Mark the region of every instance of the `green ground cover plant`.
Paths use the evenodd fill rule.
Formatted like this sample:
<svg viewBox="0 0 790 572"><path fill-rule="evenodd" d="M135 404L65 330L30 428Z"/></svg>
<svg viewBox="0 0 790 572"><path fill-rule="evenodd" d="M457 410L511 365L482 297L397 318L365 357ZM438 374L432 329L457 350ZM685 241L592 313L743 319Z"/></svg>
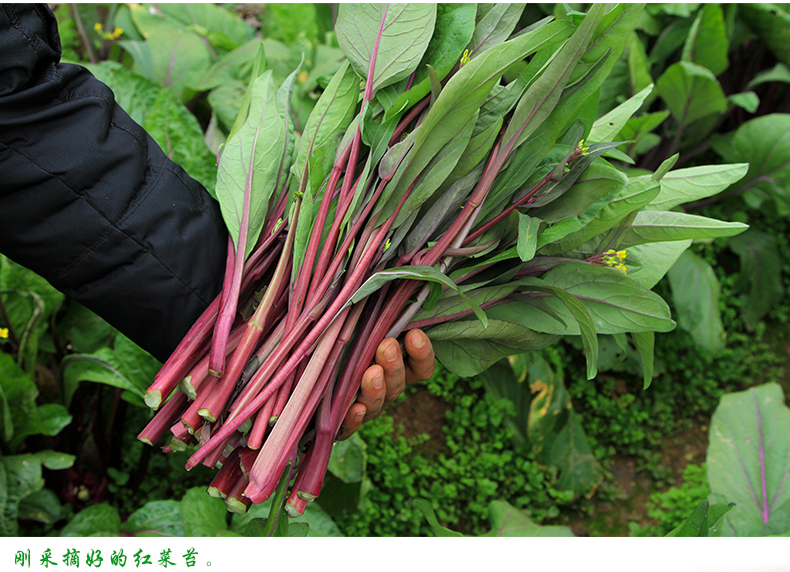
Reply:
<svg viewBox="0 0 790 572"><path fill-rule="evenodd" d="M559 100L578 102L568 119L579 119L581 134L562 138L526 182L533 185L560 169L575 148L596 158L585 166L611 182L607 201L616 197L653 230L667 217L679 222L692 214L723 222L719 229L751 228L746 233L710 241L708 231L688 234L657 249L638 244L657 235L626 240L628 274L617 282L654 290L679 327L670 333L624 335L630 329L603 328L561 297L544 306L541 335L564 338L527 358L515 347L480 346L447 323L433 338L440 358L456 370L440 367L433 379L395 403L392 413L366 425L354 439L335 446L325 486L329 493L279 535L549 535L626 533L641 535L786 534L782 497L755 505L721 482L715 431L725 423L716 409L736 402L750 387L776 381L788 392L786 360L790 247L788 240L788 62L782 38L786 9L777 5L648 5L612 48L620 56L587 61L585 71L572 71L570 85L595 86L597 64L611 69L597 97L573 99L570 86ZM2 257L0 284L2 447L0 487L7 498L3 534L147 534L151 529L189 535L272 535L271 502L255 505L245 517L220 515L225 503L202 493L212 475L205 466L183 472L189 451L164 456L136 441L136 433L150 418L142 400L159 364L83 307L63 298L43 281ZM216 185L216 158L235 126L261 48L274 86L289 82L291 129L301 134L346 57L333 25L338 12L329 5L269 5L254 9L205 5L188 20L175 6L152 11L145 5L59 5L58 9L65 59L79 61L112 87L121 106L150 132L168 154L211 190ZM529 263L531 256L579 258L583 245L621 222L618 210L598 204L564 207L560 201L502 224L500 240L512 240L509 264ZM501 5L473 15L474 26L492 25L494 44L549 15L575 29L590 9L583 5ZM636 459L637 473L650 480L644 519L636 523L623 514L615 526L599 524L603 506L626 503L613 471L623 459ZM707 435L710 426L712 443L705 478L692 462L684 472L660 454L668 437L695 430ZM410 424L407 403L431 403L438 420L428 433ZM553 273L532 284L551 291L570 286ZM168 80L166 53L190 73ZM423 96L438 98L441 89L426 71ZM531 71L547 62L558 44L534 56ZM436 17L463 19L464 13L441 4ZM471 352L490 369L457 358L458 349ZM433 66L440 73L463 56L462 50ZM441 314L447 296L422 315L424 321ZM503 85L518 85L521 69L507 71ZM209 515L199 528L189 520L196 511ZM32 461L30 472L18 479L20 460ZM733 416L750 419L740 400ZM581 193L584 176L565 193ZM755 388L758 402L771 386ZM416 92L404 100L407 106L417 104ZM472 315L463 324L467 329L478 323Z"/></svg>

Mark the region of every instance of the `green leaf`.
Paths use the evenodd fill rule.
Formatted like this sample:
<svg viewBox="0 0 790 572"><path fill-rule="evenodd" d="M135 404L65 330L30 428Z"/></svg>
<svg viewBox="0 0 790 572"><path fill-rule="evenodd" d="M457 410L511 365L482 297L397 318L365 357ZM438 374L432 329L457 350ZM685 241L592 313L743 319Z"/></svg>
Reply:
<svg viewBox="0 0 790 572"><path fill-rule="evenodd" d="M379 204L393 196L380 213L380 217L387 217L393 212L397 202L416 178L447 143L457 136L485 102L491 90L508 68L545 44L567 35L569 26L565 23L553 22L485 51L481 57L476 58L462 68L448 81L436 102L429 110L420 126L411 133L413 145L396 176L387 186ZM403 217L399 216L394 223L398 225Z"/></svg>
<svg viewBox="0 0 790 572"><path fill-rule="evenodd" d="M336 442L333 447L329 462L328 469L333 475L345 483L353 483L362 482L365 475L367 460L366 444L356 432L351 438L341 441Z"/></svg>
<svg viewBox="0 0 790 572"><path fill-rule="evenodd" d="M152 10L150 5L143 10L137 5L132 5L132 15L135 23L147 37L158 33L163 33L168 30L147 27L153 25L152 18L160 17L169 23L182 26L187 30L197 31L200 35L212 41L212 45L217 41L225 38L234 44L240 45L253 38L254 31L244 20L236 16L231 10L214 4L167 3L156 5L156 10ZM149 17L144 23L143 19L144 15ZM222 47L220 44L214 47Z"/></svg>
<svg viewBox="0 0 790 572"><path fill-rule="evenodd" d="M454 321L438 325L425 331L431 340L437 359L450 371L464 377L477 375L501 359L519 353L539 350L555 342L557 337L536 332L520 324L500 319L489 319L488 327L483 327L479 321ZM513 313L512 306L503 305L496 308L512 317Z"/></svg>
<svg viewBox="0 0 790 572"><path fill-rule="evenodd" d="M765 41L778 60L790 66L790 14L785 5L779 4L756 3L739 6L739 15L758 36Z"/></svg>
<svg viewBox="0 0 790 572"><path fill-rule="evenodd" d="M134 63L133 71L159 85L168 88L178 101L185 103L194 95L194 91L190 86L198 84L201 78L212 62L210 54L202 39L196 34L173 26L170 30L150 35L146 41L121 41L117 42L132 56Z"/></svg>
<svg viewBox="0 0 790 572"><path fill-rule="evenodd" d="M489 10L477 21L472 38L467 46L470 52L470 57L473 58L487 49L499 44L508 39L518 23L525 6L519 3L500 3L491 5Z"/></svg>
<svg viewBox="0 0 790 572"><path fill-rule="evenodd" d="M318 29L316 8L315 5L307 3L293 3L289 4L271 3L266 6L271 11L282 34L284 41L289 44L293 42L300 36L313 41L318 41Z"/></svg>
<svg viewBox="0 0 790 572"><path fill-rule="evenodd" d="M674 304L678 311L677 320L680 327L691 333L695 343L707 353L715 355L725 348L725 334L719 311L720 286L715 274L710 265L687 249L680 257L667 274L672 290Z"/></svg>
<svg viewBox="0 0 790 572"><path fill-rule="evenodd" d="M113 507L106 503L90 506L80 511L60 532L60 537L108 537L120 536L121 520L117 510Z"/></svg>
<svg viewBox="0 0 790 572"><path fill-rule="evenodd" d="M757 111L760 103L759 97L752 91L749 91L730 95L727 98L729 102L740 107L753 114Z"/></svg>
<svg viewBox="0 0 790 572"><path fill-rule="evenodd" d="M70 346L71 350L76 353L93 353L102 347L111 345L116 332L105 320L90 310L72 300L65 312L59 320L56 326L58 334L64 342Z"/></svg>
<svg viewBox="0 0 790 572"><path fill-rule="evenodd" d="M763 83L776 82L790 83L790 70L785 64L777 63L772 69L761 72L755 75L753 79L747 84L746 89L750 90Z"/></svg>
<svg viewBox="0 0 790 572"><path fill-rule="evenodd" d="M592 379L597 375L598 342L593 318L585 305L578 300L564 288L551 285L537 278L529 278L521 281L525 285L521 288L526 291L535 291L550 294L558 299L576 322L581 337L587 365L587 378Z"/></svg>
<svg viewBox="0 0 790 572"><path fill-rule="evenodd" d="M705 68L689 62L681 61L669 67L659 78L656 84L657 92L663 99L678 123L685 126L705 116L722 114L727 108L727 102L721 87L712 72Z"/></svg>
<svg viewBox="0 0 790 572"><path fill-rule="evenodd" d="M541 526L536 524L523 513L505 501L492 501L489 508L492 529L483 536L498 537L574 537L570 528L565 526Z"/></svg>
<svg viewBox="0 0 790 572"><path fill-rule="evenodd" d="M517 379L512 369L502 361L494 364L479 375L487 392L499 399L503 399L513 404L514 414L506 414L503 420L503 424L510 429L513 446L520 451L528 450L529 441L528 434L529 411L532 398L529 386L523 379ZM522 354L510 357L511 365L515 359L528 360L533 369L536 364L531 364L531 358L540 354ZM539 364L548 368L548 364L538 356Z"/></svg>
<svg viewBox="0 0 790 572"><path fill-rule="evenodd" d="M710 165L675 170L671 171L661 178L660 183L661 193L645 209L667 211L677 206L712 196L726 189L732 184L742 179L749 169L749 165L745 163L732 164Z"/></svg>
<svg viewBox="0 0 790 572"><path fill-rule="evenodd" d="M21 501L43 489L44 485L41 463L35 456L28 454L23 455L0 456L0 529L9 536L16 536L18 531L18 507Z"/></svg>
<svg viewBox="0 0 790 572"><path fill-rule="evenodd" d="M531 391L535 394L530 407L528 430L529 440L532 446L532 451L539 463L557 469L559 473L558 478L553 483L556 488L573 492L574 497L591 496L603 479L603 470L593 454L587 440L579 419L573 409L570 398L561 377L555 374L542 357L537 356L527 371Z"/></svg>
<svg viewBox="0 0 790 572"><path fill-rule="evenodd" d="M620 246L627 247L651 242L674 241L692 239L702 239L732 236L739 234L749 227L742 223L721 221L696 215L691 215L683 213L656 211L643 211L638 213L632 225L621 235Z"/></svg>
<svg viewBox="0 0 790 572"><path fill-rule="evenodd" d="M711 492L722 496L737 505L724 517L724 532L729 535L746 536L765 536L782 533L790 529L790 490L786 483L790 462L790 410L786 405L781 387L773 382L741 392L724 395L712 417L706 465Z"/></svg>
<svg viewBox="0 0 790 572"><path fill-rule="evenodd" d="M246 121L236 135L231 137L223 151L218 168L216 191L224 220L238 252L242 252L246 258L257 241L264 223L269 201L273 193L284 148L287 141L283 122L276 104L276 92L269 70L254 81L249 113ZM244 228L245 204L249 210L246 239L243 244L239 244L240 231Z"/></svg>
<svg viewBox="0 0 790 572"><path fill-rule="evenodd" d="M157 501L150 501L142 507L131 514L121 527L122 532L135 536L142 537L181 537L185 535L182 519L180 503L174 500L159 500Z"/></svg>
<svg viewBox="0 0 790 572"><path fill-rule="evenodd" d="M186 170L188 174L199 181L208 189L213 189L216 181L216 158L206 145L203 138L203 131L196 118L190 111L174 98L168 90L160 89L157 96L146 110L142 126L154 139L169 158Z"/></svg>
<svg viewBox="0 0 790 572"><path fill-rule="evenodd" d="M632 273L631 278L642 286L649 289L653 288L674 264L681 254L692 244L692 239L680 241L643 244L627 248L628 257L640 261L642 265L638 272Z"/></svg>
<svg viewBox="0 0 790 572"><path fill-rule="evenodd" d="M339 47L343 51L355 72L363 78L368 78L371 60L375 58L374 68L371 80L373 93L383 87L407 78L416 68L427 48L433 34L436 17L436 6L432 4L340 4L335 30Z"/></svg>
<svg viewBox="0 0 790 572"><path fill-rule="evenodd" d="M430 504L427 500L420 498L412 501L412 504L418 508L421 511L431 527L433 532L436 537L463 537L463 534L451 530L439 524L432 506Z"/></svg>
<svg viewBox="0 0 790 572"><path fill-rule="evenodd" d="M709 69L716 77L728 68L728 53L729 45L726 32L723 11L721 5L713 3L706 3L699 11L684 45L681 59Z"/></svg>
<svg viewBox="0 0 790 572"><path fill-rule="evenodd" d="M643 389L647 389L652 382L654 367L654 344L655 336L654 332L635 332L631 334L642 363L643 371Z"/></svg>
<svg viewBox="0 0 790 572"><path fill-rule="evenodd" d="M69 468L73 465L76 458L74 455L51 450L45 450L41 451L37 451L34 455L41 463L45 467L50 470L60 470Z"/></svg>
<svg viewBox="0 0 790 572"><path fill-rule="evenodd" d="M377 291L387 282L398 279L408 279L436 283L445 286L463 298L485 329L488 322L485 312L470 298L464 294L452 280L435 268L428 266L421 265L386 269L374 274L363 283L350 299L349 303L357 303L372 293Z"/></svg>
<svg viewBox="0 0 790 572"><path fill-rule="evenodd" d="M746 293L741 297L740 305L742 318L750 330L755 330L758 322L784 297L784 288L782 280L782 263L776 241L772 236L750 228L744 233L728 240L728 245L740 258L740 272L737 286Z"/></svg>
<svg viewBox="0 0 790 572"><path fill-rule="evenodd" d="M48 489L42 489L22 499L18 506L18 519L32 520L46 524L52 524L59 520L61 516L62 508L58 496L52 491Z"/></svg>
<svg viewBox="0 0 790 572"><path fill-rule="evenodd" d="M521 213L517 213L519 218L517 250L518 254L522 261L530 261L535 255L537 246L538 232L540 226L541 220Z"/></svg>
<svg viewBox="0 0 790 572"><path fill-rule="evenodd" d="M636 113L653 90L653 85L652 83L617 107L598 119L594 124L588 138L589 140L599 142L608 142L617 140L616 136L620 133L635 112Z"/></svg>
<svg viewBox="0 0 790 572"><path fill-rule="evenodd" d="M710 140L712 148L727 161L749 163L749 171L743 179L731 192L746 191L762 199L771 198L776 202L778 212L782 216L790 215L790 114L769 114L751 120L741 125L735 132L724 135L714 134Z"/></svg>
<svg viewBox="0 0 790 572"><path fill-rule="evenodd" d="M180 504L181 520L183 524L185 536L196 537L216 537L227 530L226 520L227 510L224 502L220 499L209 496L204 487L196 487L188 490L182 499Z"/></svg>

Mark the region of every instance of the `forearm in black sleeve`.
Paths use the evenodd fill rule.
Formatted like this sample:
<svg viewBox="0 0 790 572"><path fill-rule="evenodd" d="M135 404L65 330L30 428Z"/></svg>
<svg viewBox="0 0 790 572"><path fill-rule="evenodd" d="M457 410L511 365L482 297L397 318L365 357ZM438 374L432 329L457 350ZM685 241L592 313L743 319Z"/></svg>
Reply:
<svg viewBox="0 0 790 572"><path fill-rule="evenodd" d="M204 188L164 155L156 143L115 103L112 91L80 66L59 63L60 47L55 17L46 5L0 4L0 253L38 273L62 292L86 305L159 359L164 360L221 288L228 237L216 203Z"/></svg>

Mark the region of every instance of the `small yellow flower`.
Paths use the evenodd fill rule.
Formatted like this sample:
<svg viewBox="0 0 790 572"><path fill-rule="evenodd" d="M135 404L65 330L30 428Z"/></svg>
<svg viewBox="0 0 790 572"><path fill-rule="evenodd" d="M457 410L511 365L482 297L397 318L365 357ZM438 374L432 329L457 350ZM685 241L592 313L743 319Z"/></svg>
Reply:
<svg viewBox="0 0 790 572"><path fill-rule="evenodd" d="M466 49L463 54L460 61L460 67L463 67L471 61L471 54L470 50Z"/></svg>
<svg viewBox="0 0 790 572"><path fill-rule="evenodd" d="M106 40L113 41L119 38L123 33L123 29L119 27L115 27L113 31L109 33L104 32L102 23L97 22L94 26L94 29L102 39Z"/></svg>
<svg viewBox="0 0 790 572"><path fill-rule="evenodd" d="M620 270L625 273L627 273L627 269L625 265L621 263L614 267L619 270Z"/></svg>
<svg viewBox="0 0 790 572"><path fill-rule="evenodd" d="M626 250L616 251L616 257L620 259L621 260L625 260L627 255Z"/></svg>
<svg viewBox="0 0 790 572"><path fill-rule="evenodd" d="M7 339L9 335L9 332L8 328L0 328L0 339Z"/></svg>

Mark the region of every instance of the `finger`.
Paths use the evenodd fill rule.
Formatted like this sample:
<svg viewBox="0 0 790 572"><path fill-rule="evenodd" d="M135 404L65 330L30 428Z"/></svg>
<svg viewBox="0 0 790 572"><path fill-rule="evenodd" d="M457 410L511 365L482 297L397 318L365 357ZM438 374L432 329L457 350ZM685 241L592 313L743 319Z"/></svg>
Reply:
<svg viewBox="0 0 790 572"><path fill-rule="evenodd" d="M343 440L347 439L360 428L364 420L366 413L366 409L364 405L358 402L351 405L343 421L341 434L338 439Z"/></svg>
<svg viewBox="0 0 790 572"><path fill-rule="evenodd" d="M360 392L357 398L356 402L365 407L365 415L363 421L370 420L379 414L384 406L387 392L385 381L385 373L382 367L376 364L368 368L363 375L360 387Z"/></svg>
<svg viewBox="0 0 790 572"><path fill-rule="evenodd" d="M416 329L410 331L406 334L404 343L407 356L405 378L405 384L414 383L427 380L433 375L435 368L435 355L430 341L425 333L420 330Z"/></svg>
<svg viewBox="0 0 790 572"><path fill-rule="evenodd" d="M406 374L406 370L399 344L394 338L385 338L377 348L376 357L376 362L383 370L384 379L386 387L386 394L383 405L385 406L391 403L401 394L405 387ZM371 412L367 414L370 416Z"/></svg>

